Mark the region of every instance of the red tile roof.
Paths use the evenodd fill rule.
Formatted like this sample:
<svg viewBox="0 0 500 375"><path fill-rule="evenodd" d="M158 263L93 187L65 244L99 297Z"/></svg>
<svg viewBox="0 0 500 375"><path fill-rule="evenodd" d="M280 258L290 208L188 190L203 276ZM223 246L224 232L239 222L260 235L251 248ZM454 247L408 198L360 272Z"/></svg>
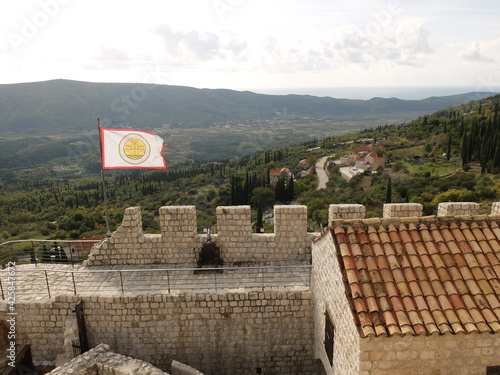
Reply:
<svg viewBox="0 0 500 375"><path fill-rule="evenodd" d="M485 332L494 333L500 331L500 220L489 219L476 221L460 222L437 220L426 223L422 221L389 223L382 220L377 225L365 220L334 222L332 233L334 240L338 245L338 253L354 316L363 336L406 334L418 335L431 334Z"/></svg>
<svg viewBox="0 0 500 375"><path fill-rule="evenodd" d="M271 171L268 173L272 176L281 176L281 174L286 172L287 174L289 171L289 169L285 167L281 167L283 168L278 168Z"/></svg>

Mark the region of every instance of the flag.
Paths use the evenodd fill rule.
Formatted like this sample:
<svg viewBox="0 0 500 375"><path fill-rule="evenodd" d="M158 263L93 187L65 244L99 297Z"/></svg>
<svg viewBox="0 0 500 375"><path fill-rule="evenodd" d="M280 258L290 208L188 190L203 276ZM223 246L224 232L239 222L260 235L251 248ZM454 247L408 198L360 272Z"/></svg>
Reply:
<svg viewBox="0 0 500 375"><path fill-rule="evenodd" d="M152 132L134 130L118 129L110 129L100 127L100 136L102 164L102 169L137 169L141 168L150 169L165 169L167 164L161 154L164 146L162 138Z"/></svg>

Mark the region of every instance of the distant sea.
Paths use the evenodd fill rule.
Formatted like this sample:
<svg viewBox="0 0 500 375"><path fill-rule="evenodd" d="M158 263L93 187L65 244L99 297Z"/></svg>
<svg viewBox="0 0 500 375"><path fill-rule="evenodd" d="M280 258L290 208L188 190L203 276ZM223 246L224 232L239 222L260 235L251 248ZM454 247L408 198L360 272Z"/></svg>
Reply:
<svg viewBox="0 0 500 375"><path fill-rule="evenodd" d="M500 86L496 87L466 86L454 87L334 87L312 88L294 88L272 89L259 89L249 90L257 93L277 95L285 95L289 94L308 95L323 97L327 96L335 98L354 99L362 99L367 100L375 97L390 98L396 98L408 100L417 100L435 96L445 96L475 92L491 92L493 95L500 92Z"/></svg>

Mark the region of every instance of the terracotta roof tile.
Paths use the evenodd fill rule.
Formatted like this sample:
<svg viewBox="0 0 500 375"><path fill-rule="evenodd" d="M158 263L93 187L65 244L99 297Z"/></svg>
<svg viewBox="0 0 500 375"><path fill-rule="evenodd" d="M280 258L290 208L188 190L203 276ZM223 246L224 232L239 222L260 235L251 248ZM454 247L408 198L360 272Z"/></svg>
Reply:
<svg viewBox="0 0 500 375"><path fill-rule="evenodd" d="M486 279L486 276L482 269L477 266L472 269L472 273L475 279L478 280L482 279Z"/></svg>
<svg viewBox="0 0 500 375"><path fill-rule="evenodd" d="M385 268L383 269L381 269L380 272L382 276L383 281L386 283L393 282L394 280L392 274L389 269Z"/></svg>
<svg viewBox="0 0 500 375"><path fill-rule="evenodd" d="M443 282L450 281L451 279L451 278L446 268L442 267L437 269L439 277L439 279Z"/></svg>
<svg viewBox="0 0 500 375"><path fill-rule="evenodd" d="M352 244L351 247L352 255L355 256L361 256L363 255L359 244Z"/></svg>
<svg viewBox="0 0 500 375"><path fill-rule="evenodd" d="M488 259L490 263L490 264L495 265L500 265L500 261L498 257L494 254L496 253L499 254L500 254L500 245L498 251L495 250L495 253L494 253L489 253L485 254Z"/></svg>
<svg viewBox="0 0 500 375"><path fill-rule="evenodd" d="M454 254L453 256L454 260L458 267L467 266L467 262L463 254L459 253L461 254Z"/></svg>
<svg viewBox="0 0 500 375"><path fill-rule="evenodd" d="M446 242L447 246L450 250L452 254L461 254L461 252L457 244L458 243L452 242Z"/></svg>
<svg viewBox="0 0 500 375"><path fill-rule="evenodd" d="M480 245L477 241L470 241L469 244L471 248L473 253L479 253L483 252L483 251Z"/></svg>
<svg viewBox="0 0 500 375"><path fill-rule="evenodd" d="M452 280L456 282L457 280L461 280L462 278L461 274L458 268L454 266L450 266L449 268L448 266L448 270L450 274Z"/></svg>
<svg viewBox="0 0 500 375"><path fill-rule="evenodd" d="M500 265L495 265L492 267L498 279L499 277L500 279Z"/></svg>
<svg viewBox="0 0 500 375"><path fill-rule="evenodd" d="M500 240L500 227L497 223L493 222L491 225L491 228L495 235L497 240Z"/></svg>
<svg viewBox="0 0 500 375"><path fill-rule="evenodd" d="M399 335L410 334L414 335L483 332L500 332L500 226L494 218L483 216L479 219L468 217L466 222L448 218L427 222L417 219L396 225L382 221L367 221L361 220L344 228L341 221L335 222L333 236L342 260L343 273L350 286L349 294L362 336Z"/></svg>
<svg viewBox="0 0 500 375"><path fill-rule="evenodd" d="M413 241L410 235L406 230L406 227L402 224L401 223L400 230L400 237L403 243L412 243Z"/></svg>
<svg viewBox="0 0 500 375"><path fill-rule="evenodd" d="M420 265L418 266L414 266L414 270L418 280L419 281L427 280L427 276L422 266Z"/></svg>
<svg viewBox="0 0 500 375"><path fill-rule="evenodd" d="M458 291L461 295L465 295L465 294L469 293L469 290L466 283L462 280L461 279L459 280L455 280L455 285Z"/></svg>
<svg viewBox="0 0 500 375"><path fill-rule="evenodd" d="M500 252L500 242L499 244L498 240L489 240L488 242L492 251L497 254Z"/></svg>
<svg viewBox="0 0 500 375"><path fill-rule="evenodd" d="M355 269L355 263L352 257L348 256L344 256L343 259L344 265L346 270L351 270Z"/></svg>
<svg viewBox="0 0 500 375"><path fill-rule="evenodd" d="M484 235L487 240L495 240L496 238L493 232L487 225L484 221L482 224L482 228L483 232Z"/></svg>
<svg viewBox="0 0 500 375"><path fill-rule="evenodd" d="M481 252L484 253L489 253L493 252L493 250L490 245L489 241L480 241L479 244L481 248Z"/></svg>

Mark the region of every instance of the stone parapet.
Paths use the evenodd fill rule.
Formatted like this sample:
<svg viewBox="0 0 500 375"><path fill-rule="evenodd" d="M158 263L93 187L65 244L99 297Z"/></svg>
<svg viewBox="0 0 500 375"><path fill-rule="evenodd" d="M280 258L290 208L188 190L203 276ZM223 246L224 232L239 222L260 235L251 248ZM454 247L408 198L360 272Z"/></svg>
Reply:
<svg viewBox="0 0 500 375"><path fill-rule="evenodd" d="M437 216L462 216L466 215L470 216L479 214L479 204L472 202L445 202L438 205L438 211Z"/></svg>
<svg viewBox="0 0 500 375"><path fill-rule="evenodd" d="M500 202L494 202L492 205L491 214L494 215L500 215Z"/></svg>
<svg viewBox="0 0 500 375"><path fill-rule="evenodd" d="M195 265L198 252L208 236L197 234L197 218L195 206L166 206L159 209L161 234L144 234L142 230L141 211L140 207L131 207L126 209L122 223L112 235L93 247L87 261L88 266L105 265L121 265L170 264ZM311 238L307 231L307 207L298 205L274 206L275 224L275 234L260 234L252 233L251 211L250 206L222 206L216 208L217 232L210 237L221 250L224 263L255 264L264 265L290 261L295 262L310 261Z"/></svg>
<svg viewBox="0 0 500 375"><path fill-rule="evenodd" d="M418 217L422 216L423 212L423 205L418 203L392 203L388 204L384 204L383 209L383 218L396 217Z"/></svg>
<svg viewBox="0 0 500 375"><path fill-rule="evenodd" d="M365 206L358 204L333 204L329 206L329 224L332 220L343 219L365 219L366 210Z"/></svg>

